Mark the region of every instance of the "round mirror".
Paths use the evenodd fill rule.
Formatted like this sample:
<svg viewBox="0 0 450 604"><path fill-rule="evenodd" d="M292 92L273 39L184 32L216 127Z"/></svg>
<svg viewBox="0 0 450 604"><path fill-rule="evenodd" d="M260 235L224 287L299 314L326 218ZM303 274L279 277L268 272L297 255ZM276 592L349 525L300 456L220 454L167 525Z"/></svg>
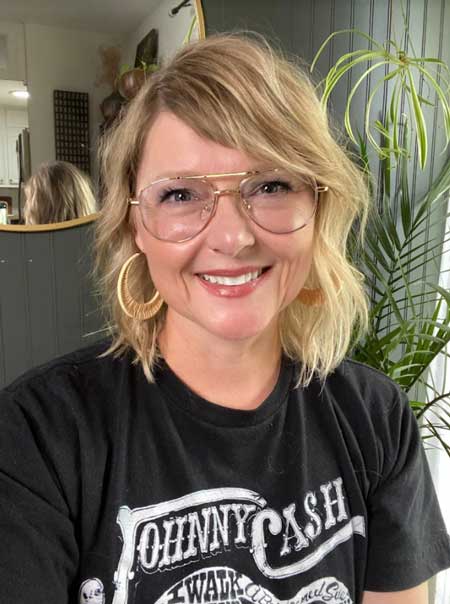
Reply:
<svg viewBox="0 0 450 604"><path fill-rule="evenodd" d="M97 157L97 150L100 138L111 125L123 105L130 101L144 81L155 71L183 44L205 36L204 19L200 0L136 0L127 4L104 0L89 4L74 4L72 0L37 0L33 3L0 1L0 231L36 231L64 229L95 220L101 186ZM45 206L44 194L53 199L63 199L68 188L72 187L79 199L78 190L72 182L74 176L94 193L91 201L76 209L69 208L69 200L65 212L31 211L32 207L41 209ZM63 172L66 179L64 190L54 188L53 180L61 184Z"/></svg>

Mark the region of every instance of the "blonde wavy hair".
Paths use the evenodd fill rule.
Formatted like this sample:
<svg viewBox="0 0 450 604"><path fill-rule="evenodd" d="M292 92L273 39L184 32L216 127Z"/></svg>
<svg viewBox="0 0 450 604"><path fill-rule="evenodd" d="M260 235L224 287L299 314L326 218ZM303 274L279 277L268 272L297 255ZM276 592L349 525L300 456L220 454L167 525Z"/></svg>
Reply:
<svg viewBox="0 0 450 604"><path fill-rule="evenodd" d="M131 348L134 352L134 363L140 363L148 380L153 381L152 371L159 354L157 339L165 319L165 305L155 318L144 321L131 319L122 312L116 294L118 276L123 263L138 250L134 241L134 229L126 200L135 193L136 177L146 135L159 112L163 110L173 113L203 137L227 147L238 149L257 159L267 160L273 165L309 175L330 189L321 196L315 222L313 263L306 287L322 288L325 303L318 307L306 306L295 300L281 312L279 319L280 338L285 355L302 363L299 384L307 385L314 375L323 379L336 367L367 326L367 304L362 275L347 258L347 242L352 225L357 218L359 233L363 234L368 212L368 193L364 177L332 135L326 114L320 104L314 87L305 71L273 49L259 35L246 33L214 35L182 48L168 64L152 76L103 142L100 155L105 186L105 197L96 229L96 274L104 302L113 343L105 353L119 355ZM137 264L130 287L136 300L143 301L154 293L144 256Z"/></svg>
<svg viewBox="0 0 450 604"><path fill-rule="evenodd" d="M40 165L36 173L29 178L24 187L25 200L24 211L25 223L31 225L61 222L89 215L96 212L96 201L93 193L92 186L89 176L81 171L73 164L63 161L50 161Z"/></svg>

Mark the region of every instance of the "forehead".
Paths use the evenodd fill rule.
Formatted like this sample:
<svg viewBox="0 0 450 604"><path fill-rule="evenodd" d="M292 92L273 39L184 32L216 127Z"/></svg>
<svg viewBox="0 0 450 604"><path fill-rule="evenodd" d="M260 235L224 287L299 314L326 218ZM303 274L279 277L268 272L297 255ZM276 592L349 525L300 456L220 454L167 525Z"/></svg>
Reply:
<svg viewBox="0 0 450 604"><path fill-rule="evenodd" d="M151 181L168 176L188 174L194 175L216 173L223 173L256 169L261 167L262 163L239 150L226 147L202 137L184 122L174 115L168 112L161 112L153 123L146 137L137 179L138 184L145 184Z"/></svg>

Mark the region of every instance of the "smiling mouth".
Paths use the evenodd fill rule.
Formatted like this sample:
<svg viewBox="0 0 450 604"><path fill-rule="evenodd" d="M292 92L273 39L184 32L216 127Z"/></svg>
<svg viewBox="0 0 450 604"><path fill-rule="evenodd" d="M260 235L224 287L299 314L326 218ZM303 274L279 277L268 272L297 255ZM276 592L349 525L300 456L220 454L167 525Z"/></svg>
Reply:
<svg viewBox="0 0 450 604"><path fill-rule="evenodd" d="M199 274L199 277L203 280L210 283L215 284L229 286L236 286L245 284L255 280L259 278L263 273L267 271L270 267L265 267L255 271L246 273L240 275L234 276L224 276L205 274Z"/></svg>

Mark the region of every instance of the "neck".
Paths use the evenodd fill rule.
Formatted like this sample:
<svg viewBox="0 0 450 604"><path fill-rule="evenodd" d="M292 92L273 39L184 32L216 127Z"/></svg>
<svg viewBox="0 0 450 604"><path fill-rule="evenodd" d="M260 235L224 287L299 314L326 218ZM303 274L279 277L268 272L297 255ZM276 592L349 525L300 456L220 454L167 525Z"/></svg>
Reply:
<svg viewBox="0 0 450 604"><path fill-rule="evenodd" d="M262 334L248 340L227 340L205 333L195 325L179 325L177 321L168 320L160 336L159 345L162 354L169 366L188 387L199 395L208 400L225 407L248 410L257 408L267 397L273 389L278 378L281 356L281 348L276 324L271 326Z"/></svg>

